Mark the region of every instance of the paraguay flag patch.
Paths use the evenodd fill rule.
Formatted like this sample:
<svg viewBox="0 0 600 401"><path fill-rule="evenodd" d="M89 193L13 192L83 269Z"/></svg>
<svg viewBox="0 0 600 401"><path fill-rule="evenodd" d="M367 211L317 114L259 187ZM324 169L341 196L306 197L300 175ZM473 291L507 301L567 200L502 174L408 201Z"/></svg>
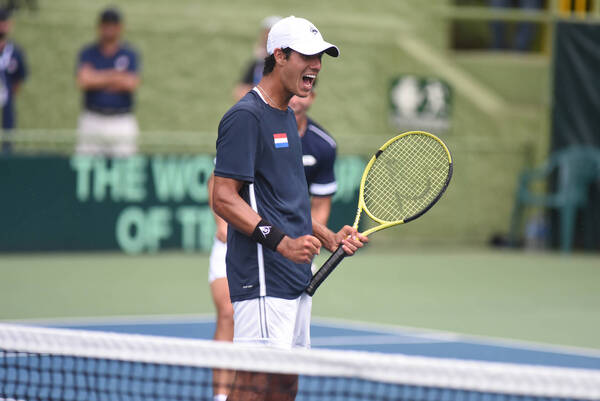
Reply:
<svg viewBox="0 0 600 401"><path fill-rule="evenodd" d="M273 134L273 136L275 148L285 148L289 147L288 143L287 134L285 133L275 133L277 134Z"/></svg>

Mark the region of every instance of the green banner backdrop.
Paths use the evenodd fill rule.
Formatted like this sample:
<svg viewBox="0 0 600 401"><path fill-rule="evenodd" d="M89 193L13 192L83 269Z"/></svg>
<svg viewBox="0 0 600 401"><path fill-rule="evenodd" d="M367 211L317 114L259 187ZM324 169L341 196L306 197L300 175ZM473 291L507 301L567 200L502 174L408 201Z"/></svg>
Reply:
<svg viewBox="0 0 600 401"><path fill-rule="evenodd" d="M552 152L574 145L581 145L600 148L600 24L576 23L563 21L557 23L555 36L554 61L552 132ZM575 237L575 247L600 250L600 181L590 188L588 206L581 210L577 218ZM559 218L556 213L551 214L552 244L558 247ZM554 187L555 181L551 179L550 188Z"/></svg>
<svg viewBox="0 0 600 401"><path fill-rule="evenodd" d="M213 169L213 155L185 156L150 156L138 155L126 158L37 156L33 157L17 156L0 158L1 193L0 198L0 251L8 252L45 251L121 250L130 253L153 252L164 249L207 250L211 247L215 227L213 218L207 203L206 181ZM365 163L360 157L339 157L335 167L339 189L334 198L330 225L334 230L345 224L351 224L355 215L360 177Z"/></svg>

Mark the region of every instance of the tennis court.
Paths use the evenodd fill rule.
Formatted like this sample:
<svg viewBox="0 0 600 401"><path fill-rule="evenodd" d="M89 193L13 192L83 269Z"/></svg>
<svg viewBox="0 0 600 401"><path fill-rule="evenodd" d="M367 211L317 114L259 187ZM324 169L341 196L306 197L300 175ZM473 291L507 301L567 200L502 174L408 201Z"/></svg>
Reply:
<svg viewBox="0 0 600 401"><path fill-rule="evenodd" d="M261 347L239 347L231 344L185 340L211 337L214 327L213 316L148 316L66 320L29 321L25 323L47 327L27 328L17 325L0 325L0 339L4 345L0 351L0 399L105 400L212 400L213 368L300 374L299 385L293 396L296 400L478 400L597 399L600 389L600 352L588 349L563 347L462 335L442 332L328 319L314 319L312 327L313 351L292 351ZM288 396L283 389L256 381L251 386L274 395Z"/></svg>
<svg viewBox="0 0 600 401"><path fill-rule="evenodd" d="M400 326L418 327L479 336L507 338L543 343L594 349L600 349L600 321L597 317L600 305L598 257L594 255L577 255L558 257L551 253L523 253L435 247L426 249L397 246L397 251L392 251L382 235L362 253L346 260L314 297L313 316ZM0 320L43 319L59 318L65 322L84 317L172 315L205 315L214 313L207 280L208 255L190 253L163 253L131 256L115 253L68 253L3 255L0 259Z"/></svg>
<svg viewBox="0 0 600 401"><path fill-rule="evenodd" d="M9 366L5 377L13 380L2 390L20 399L88 400L147 399L212 399L210 367L223 361L236 363L235 369L265 361L264 368L286 368L303 375L297 400L361 400L365 399L448 400L507 399L496 394L522 387L517 394L565 394L565 399L595 399L599 385L596 377L600 364L597 310L600 304L598 258L589 254L558 257L554 254L486 251L477 249L399 247L391 252L384 236L362 253L348 259L314 295L312 337L314 351L326 354L301 356L299 361L280 354L223 358L231 350L203 346L188 339L210 339L213 334L213 308L207 282L208 255L177 252L130 256L118 253L14 254L0 258L0 320L7 322L89 330L100 338L86 334L55 342L53 334L38 340L28 332L11 336L26 347L59 344L61 349L45 349L36 354L0 355L0 373ZM403 375L407 371L410 377L398 377L400 385L379 380L388 373ZM322 364L322 359L342 349L360 353L348 356L332 355L332 363ZM129 343L129 333L148 334L140 344L136 335ZM313 375L322 365L336 369ZM554 369L578 369L574 376ZM488 369L493 364L489 378L481 377ZM175 367L170 366L170 357L177 358ZM580 376L582 371L592 376L590 380ZM83 358L68 356L80 351ZM391 366L380 358L392 358Z"/></svg>
<svg viewBox="0 0 600 401"><path fill-rule="evenodd" d="M315 318L311 327L312 347L317 348L363 351L445 358L452 358L522 364L594 369L600 369L600 351L582 348L553 346L530 342L523 342L462 335L454 333L331 319ZM170 316L126 317L65 320L29 321L28 323L47 327L70 328L81 330L88 330L197 339L211 339L214 332L214 316L206 316Z"/></svg>
<svg viewBox="0 0 600 401"><path fill-rule="evenodd" d="M547 254L447 249L426 252L411 248L391 252L373 244L364 253L349 259L314 296L312 338L314 347L357 350L479 360L590 368L600 368L600 330L597 312L600 305L600 294L596 290L600 272L597 268L598 257L585 255L562 257ZM0 288L1 320L40 324L53 327L64 327L189 338L211 339L213 332L213 309L206 278L208 259L204 254L169 253L129 256L116 253L56 254L2 256L0 266Z"/></svg>

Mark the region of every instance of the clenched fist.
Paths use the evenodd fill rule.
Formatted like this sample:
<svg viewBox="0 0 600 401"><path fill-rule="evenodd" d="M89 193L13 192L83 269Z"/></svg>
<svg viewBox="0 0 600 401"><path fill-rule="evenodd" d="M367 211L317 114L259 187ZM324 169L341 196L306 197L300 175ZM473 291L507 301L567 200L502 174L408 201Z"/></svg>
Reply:
<svg viewBox="0 0 600 401"><path fill-rule="evenodd" d="M314 256L320 253L321 242L315 237L311 235L305 235L294 239L287 236L285 236L278 245L276 250L282 255L288 259L296 263L311 263Z"/></svg>

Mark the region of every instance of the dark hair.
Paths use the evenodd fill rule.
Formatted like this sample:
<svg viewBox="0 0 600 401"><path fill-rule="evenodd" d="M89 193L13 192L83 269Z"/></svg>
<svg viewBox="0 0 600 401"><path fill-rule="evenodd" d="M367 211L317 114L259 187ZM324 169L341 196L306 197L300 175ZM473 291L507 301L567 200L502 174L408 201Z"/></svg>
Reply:
<svg viewBox="0 0 600 401"><path fill-rule="evenodd" d="M0 21L6 21L11 19L11 10L8 8L0 8Z"/></svg>
<svg viewBox="0 0 600 401"><path fill-rule="evenodd" d="M122 17L121 13L118 9L113 7L110 7L102 11L99 17L99 23L102 24L117 24L121 23Z"/></svg>
<svg viewBox="0 0 600 401"><path fill-rule="evenodd" d="M267 75L271 73L272 72L274 68L276 63L274 54L267 56L264 60L263 75ZM292 51L292 49L288 47L281 50L286 55L286 59L288 59Z"/></svg>

